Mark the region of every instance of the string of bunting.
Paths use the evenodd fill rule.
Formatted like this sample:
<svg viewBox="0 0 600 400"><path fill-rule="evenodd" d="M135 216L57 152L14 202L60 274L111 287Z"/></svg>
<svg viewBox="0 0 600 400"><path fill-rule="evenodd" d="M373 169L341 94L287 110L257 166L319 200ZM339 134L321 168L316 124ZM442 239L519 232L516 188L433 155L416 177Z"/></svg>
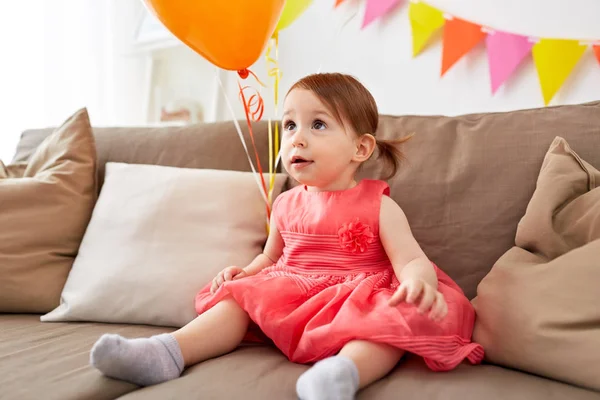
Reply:
<svg viewBox="0 0 600 400"><path fill-rule="evenodd" d="M450 15L424 2L417 0L410 0L409 5L409 17L412 33L412 45L413 57L418 56L433 40L442 29L442 52L441 77L465 55L483 41L486 45L491 83L491 91L493 95L511 77L523 62L531 56L536 68L545 105L549 103L565 82L588 48L590 48L600 64L600 41L584 41L572 39L544 38L535 38L494 29ZM395 9L404 0L366 0L366 7L362 24L363 28ZM335 7L341 4L345 0L336 0Z"/></svg>

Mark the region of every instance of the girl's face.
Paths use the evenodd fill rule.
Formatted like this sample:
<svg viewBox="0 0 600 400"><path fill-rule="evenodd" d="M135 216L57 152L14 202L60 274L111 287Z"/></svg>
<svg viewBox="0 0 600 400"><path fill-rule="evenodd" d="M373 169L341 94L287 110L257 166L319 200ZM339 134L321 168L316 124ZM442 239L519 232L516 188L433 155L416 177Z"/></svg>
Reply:
<svg viewBox="0 0 600 400"><path fill-rule="evenodd" d="M282 136L281 155L284 167L289 174L300 183L309 186L311 190L342 190L347 188L354 178L354 174L359 164L356 157L361 141L357 134L349 129L343 124L339 123L328 109L312 91L301 89L293 89L287 96L284 103L284 113L282 119L283 132Z"/></svg>

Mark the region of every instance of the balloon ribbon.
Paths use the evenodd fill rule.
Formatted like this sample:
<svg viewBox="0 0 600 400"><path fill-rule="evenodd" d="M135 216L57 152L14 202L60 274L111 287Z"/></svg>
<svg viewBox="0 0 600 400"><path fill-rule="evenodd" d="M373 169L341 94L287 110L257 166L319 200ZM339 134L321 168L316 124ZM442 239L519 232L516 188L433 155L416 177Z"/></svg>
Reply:
<svg viewBox="0 0 600 400"><path fill-rule="evenodd" d="M260 182L264 195L268 196L269 191L266 184L262 167L259 156L253 131L252 122L257 122L261 120L264 112L264 100L258 91L249 85L243 86L238 81L239 95L244 108L245 116L257 164L258 172L260 176ZM251 74L261 86L265 86L253 72L247 69L244 69L237 72L241 79L247 79ZM269 199L266 203L267 220L269 220L271 211L270 201ZM251 92L247 99L245 92Z"/></svg>

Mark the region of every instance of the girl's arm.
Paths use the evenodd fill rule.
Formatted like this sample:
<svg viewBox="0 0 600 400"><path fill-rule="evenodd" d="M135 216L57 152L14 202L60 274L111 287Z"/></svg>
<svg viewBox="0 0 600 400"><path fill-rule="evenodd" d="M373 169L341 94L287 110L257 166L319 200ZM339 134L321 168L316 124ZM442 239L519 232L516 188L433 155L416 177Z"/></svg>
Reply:
<svg viewBox="0 0 600 400"><path fill-rule="evenodd" d="M401 285L390 300L390 305L396 305L403 301L415 304L421 313L431 310L430 317L434 319L441 319L448 311L442 295L437 291L438 285L437 276L433 265L414 238L406 217L401 208L388 196L383 196L380 213L379 233L381 241Z"/></svg>
<svg viewBox="0 0 600 400"><path fill-rule="evenodd" d="M271 217L270 224L269 235L263 252L259 255L247 266L243 269L244 273L241 275L246 276L255 275L263 269L276 263L281 256L283 251L283 240L278 230L275 222L275 218Z"/></svg>
<svg viewBox="0 0 600 400"><path fill-rule="evenodd" d="M231 266L224 269L214 278L210 289L211 293L215 293L222 284L227 281L236 280L248 276L255 275L265 268L274 264L280 257L283 251L283 240L277 228L273 218L271 218L269 234L263 253L259 254L252 262L243 269L236 266Z"/></svg>
<svg viewBox="0 0 600 400"><path fill-rule="evenodd" d="M436 274L432 264L417 242L414 238L406 217L403 211L392 199L387 196L383 196L380 213L380 238L387 254L391 262L398 280L401 282L407 279L421 279L436 289L438 283Z"/></svg>

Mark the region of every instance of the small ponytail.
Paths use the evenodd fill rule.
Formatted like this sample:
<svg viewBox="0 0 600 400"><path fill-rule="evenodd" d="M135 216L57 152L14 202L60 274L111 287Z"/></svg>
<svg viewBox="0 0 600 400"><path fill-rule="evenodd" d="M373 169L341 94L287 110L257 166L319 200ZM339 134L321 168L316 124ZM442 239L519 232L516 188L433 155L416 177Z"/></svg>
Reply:
<svg viewBox="0 0 600 400"><path fill-rule="evenodd" d="M378 150L377 158L383 158L386 165L387 173L383 179L388 180L395 176L399 169L401 164L405 159L404 155L397 146L409 140L414 135L410 135L400 139L388 140L380 140L376 138L376 143Z"/></svg>

